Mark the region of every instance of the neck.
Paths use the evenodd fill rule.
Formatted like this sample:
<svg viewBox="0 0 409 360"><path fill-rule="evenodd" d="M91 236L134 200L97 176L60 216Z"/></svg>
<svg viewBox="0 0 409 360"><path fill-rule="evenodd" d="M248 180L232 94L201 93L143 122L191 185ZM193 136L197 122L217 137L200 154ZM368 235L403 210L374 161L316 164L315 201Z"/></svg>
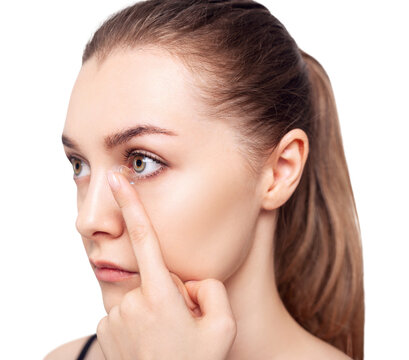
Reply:
<svg viewBox="0 0 409 360"><path fill-rule="evenodd" d="M274 265L273 241L275 230L275 220L276 212L261 212L256 225L252 245L246 258L238 270L228 279L224 282L237 324L237 334L226 360L257 359L275 359L292 349L296 343L299 348L301 338L306 337L306 332L289 314L279 296L275 280Z"/></svg>

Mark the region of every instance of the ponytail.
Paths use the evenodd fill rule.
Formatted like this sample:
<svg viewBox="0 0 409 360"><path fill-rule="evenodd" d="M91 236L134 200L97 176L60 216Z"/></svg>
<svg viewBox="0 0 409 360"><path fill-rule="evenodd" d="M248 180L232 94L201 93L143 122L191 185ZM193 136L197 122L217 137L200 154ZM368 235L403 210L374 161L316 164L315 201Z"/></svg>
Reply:
<svg viewBox="0 0 409 360"><path fill-rule="evenodd" d="M301 50L301 54L306 66L312 93L312 102L310 151L300 183L290 199L279 209L275 247L275 263L278 289L283 301L291 315L308 331L338 348L354 359L363 360L364 310L363 266L360 231L356 208L343 147L336 105L329 78L322 66L311 56Z"/></svg>

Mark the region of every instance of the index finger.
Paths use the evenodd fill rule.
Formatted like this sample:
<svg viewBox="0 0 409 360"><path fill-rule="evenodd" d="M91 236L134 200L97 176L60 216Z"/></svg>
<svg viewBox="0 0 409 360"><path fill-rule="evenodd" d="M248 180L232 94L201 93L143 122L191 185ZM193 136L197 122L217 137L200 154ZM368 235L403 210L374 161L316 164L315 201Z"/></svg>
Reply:
<svg viewBox="0 0 409 360"><path fill-rule="evenodd" d="M136 191L122 174L116 172L108 171L108 178L114 197L122 211L132 246L138 265L141 278L141 287L146 289L150 288L161 289L165 287L169 288L174 285L171 275L165 264L158 239L157 235Z"/></svg>

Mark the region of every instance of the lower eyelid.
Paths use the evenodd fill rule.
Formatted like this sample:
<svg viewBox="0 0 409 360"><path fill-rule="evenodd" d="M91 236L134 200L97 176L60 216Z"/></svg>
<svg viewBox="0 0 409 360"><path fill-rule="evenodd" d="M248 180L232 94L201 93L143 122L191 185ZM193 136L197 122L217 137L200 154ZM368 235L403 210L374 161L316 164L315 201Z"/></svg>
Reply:
<svg viewBox="0 0 409 360"><path fill-rule="evenodd" d="M133 168L133 162L129 168L130 172L128 174L129 179L137 181L144 180L148 178L154 177L158 175L167 167L165 164L155 159L152 159L152 162L154 162L159 166L156 170L151 173L147 175L138 175L138 174Z"/></svg>
<svg viewBox="0 0 409 360"><path fill-rule="evenodd" d="M149 178L154 177L158 175L164 171L168 166L163 162L150 156L143 153L137 153L135 156L139 154L149 159L159 165L160 165L158 169L148 175L139 175L134 171L133 166L133 159L131 162L130 169L132 173L132 180L140 181ZM82 165L81 174L77 175L73 174L74 181L78 183L82 179L89 176L91 173L90 167L84 160L80 158L72 155L69 159L70 163L74 160L80 161ZM88 167L88 172L84 174L84 168Z"/></svg>

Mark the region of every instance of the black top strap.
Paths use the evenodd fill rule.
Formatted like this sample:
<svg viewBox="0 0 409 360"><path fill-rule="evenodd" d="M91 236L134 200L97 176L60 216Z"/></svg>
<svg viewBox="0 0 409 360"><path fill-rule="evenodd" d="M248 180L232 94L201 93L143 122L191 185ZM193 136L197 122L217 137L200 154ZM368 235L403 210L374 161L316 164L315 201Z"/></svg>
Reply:
<svg viewBox="0 0 409 360"><path fill-rule="evenodd" d="M94 340L97 338L97 335L95 334L91 336L90 337L84 345L81 351L76 360L84 360L87 353Z"/></svg>

